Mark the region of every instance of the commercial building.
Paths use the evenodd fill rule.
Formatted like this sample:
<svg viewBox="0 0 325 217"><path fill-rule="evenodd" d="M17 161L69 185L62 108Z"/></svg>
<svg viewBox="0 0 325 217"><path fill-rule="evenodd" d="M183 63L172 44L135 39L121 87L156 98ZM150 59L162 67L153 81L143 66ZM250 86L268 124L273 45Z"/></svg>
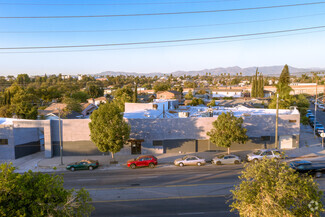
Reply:
<svg viewBox="0 0 325 217"><path fill-rule="evenodd" d="M129 143L117 154L181 153L211 151L225 148L219 148L210 142L206 133L212 129L212 124L222 112L233 112L235 116L243 118L249 141L245 144L232 144L232 150L249 150L261 148L274 148L275 132L276 111L271 109L250 109L243 106L232 108L216 107L210 108L204 107L178 106L178 100L156 100L152 103L126 103L124 117L131 127L131 131ZM51 120L34 120L0 119L0 159L14 159L31 153L39 150L42 148L40 144L41 135L44 135L44 143L45 157L59 156L60 150L59 144L61 134L64 156L79 155L97 155L102 153L98 151L94 143L90 140L89 119L71 119ZM298 110L281 110L279 112L279 141L281 148L294 148L299 147L300 117ZM32 149L30 145L34 145L35 149Z"/></svg>

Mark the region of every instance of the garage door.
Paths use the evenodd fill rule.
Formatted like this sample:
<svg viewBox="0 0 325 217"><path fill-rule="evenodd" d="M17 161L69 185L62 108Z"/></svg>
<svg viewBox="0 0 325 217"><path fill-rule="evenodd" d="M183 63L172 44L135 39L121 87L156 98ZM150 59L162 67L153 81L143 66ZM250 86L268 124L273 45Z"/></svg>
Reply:
<svg viewBox="0 0 325 217"><path fill-rule="evenodd" d="M292 148L293 141L292 136L280 136L279 143L280 149L292 149L293 147Z"/></svg>

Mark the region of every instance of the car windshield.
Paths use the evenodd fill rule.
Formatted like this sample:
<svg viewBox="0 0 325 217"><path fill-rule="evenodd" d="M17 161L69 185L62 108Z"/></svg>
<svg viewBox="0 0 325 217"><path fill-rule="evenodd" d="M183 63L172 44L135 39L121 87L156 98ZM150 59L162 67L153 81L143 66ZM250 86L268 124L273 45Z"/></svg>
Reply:
<svg viewBox="0 0 325 217"><path fill-rule="evenodd" d="M181 159L184 160L188 157L186 156L185 156Z"/></svg>
<svg viewBox="0 0 325 217"><path fill-rule="evenodd" d="M224 157L224 156L225 155L223 155L216 156L220 159Z"/></svg>
<svg viewBox="0 0 325 217"><path fill-rule="evenodd" d="M255 155L260 155L262 152L259 150L253 153Z"/></svg>

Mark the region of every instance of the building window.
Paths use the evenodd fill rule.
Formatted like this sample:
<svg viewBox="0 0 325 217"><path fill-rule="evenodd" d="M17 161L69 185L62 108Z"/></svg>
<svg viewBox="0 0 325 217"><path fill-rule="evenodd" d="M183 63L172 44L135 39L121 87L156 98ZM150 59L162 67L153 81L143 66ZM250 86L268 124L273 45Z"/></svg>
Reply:
<svg viewBox="0 0 325 217"><path fill-rule="evenodd" d="M289 123L295 123L297 121L295 120L289 120Z"/></svg>
<svg viewBox="0 0 325 217"><path fill-rule="evenodd" d="M8 139L0 139L0 145L8 145Z"/></svg>
<svg viewBox="0 0 325 217"><path fill-rule="evenodd" d="M163 146L163 141L161 140L154 140L153 142L153 146Z"/></svg>

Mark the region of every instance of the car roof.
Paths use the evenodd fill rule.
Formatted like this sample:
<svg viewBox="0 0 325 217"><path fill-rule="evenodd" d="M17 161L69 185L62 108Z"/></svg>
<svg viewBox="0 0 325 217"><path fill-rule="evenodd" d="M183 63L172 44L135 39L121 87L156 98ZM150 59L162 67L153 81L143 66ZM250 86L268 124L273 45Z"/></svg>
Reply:
<svg viewBox="0 0 325 217"><path fill-rule="evenodd" d="M311 161L303 160L300 160L296 161L289 162L292 163L301 165L304 164L312 164L312 162Z"/></svg>
<svg viewBox="0 0 325 217"><path fill-rule="evenodd" d="M142 158L143 157L155 157L152 155L142 155L138 156Z"/></svg>

